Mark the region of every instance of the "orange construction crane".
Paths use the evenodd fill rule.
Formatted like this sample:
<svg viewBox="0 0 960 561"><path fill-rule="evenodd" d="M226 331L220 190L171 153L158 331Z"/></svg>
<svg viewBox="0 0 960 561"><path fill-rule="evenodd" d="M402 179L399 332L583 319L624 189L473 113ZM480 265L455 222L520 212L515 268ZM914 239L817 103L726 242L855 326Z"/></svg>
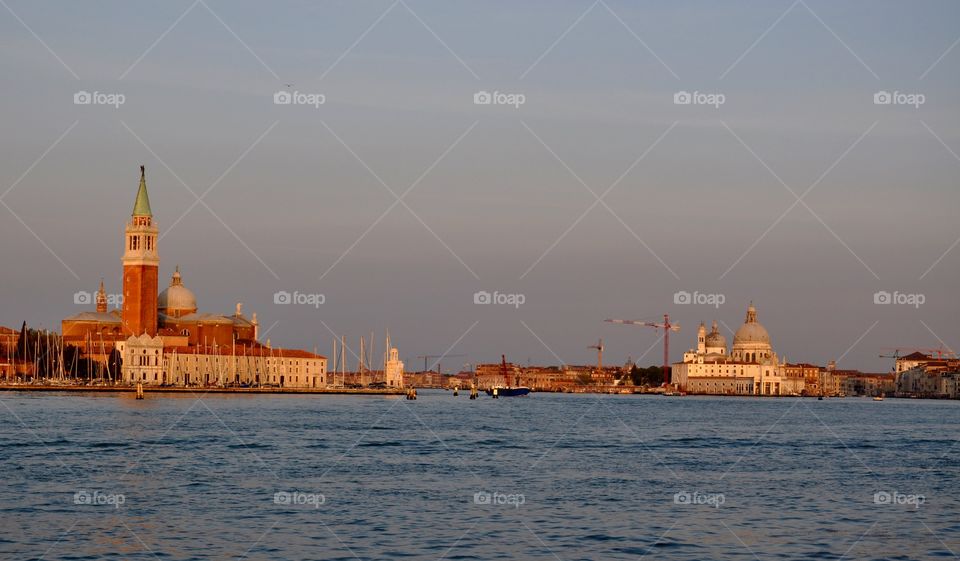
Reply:
<svg viewBox="0 0 960 561"><path fill-rule="evenodd" d="M596 349L598 353L597 364L597 371L600 372L602 371L602 359L604 347L601 337L596 345L592 345L587 348L592 349Z"/></svg>
<svg viewBox="0 0 960 561"><path fill-rule="evenodd" d="M663 329L664 347L663 371L664 381L664 386L669 385L670 381L669 358L669 332L679 332L681 325L670 323L668 314L664 314L662 323L658 323L635 320L605 319L606 322L630 325L637 325L659 329Z"/></svg>

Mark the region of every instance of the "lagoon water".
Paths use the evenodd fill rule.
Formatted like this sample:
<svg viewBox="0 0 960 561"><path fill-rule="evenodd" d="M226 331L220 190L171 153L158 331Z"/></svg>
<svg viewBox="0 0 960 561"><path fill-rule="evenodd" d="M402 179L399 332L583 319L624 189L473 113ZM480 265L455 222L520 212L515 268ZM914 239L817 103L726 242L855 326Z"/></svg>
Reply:
<svg viewBox="0 0 960 561"><path fill-rule="evenodd" d="M139 402L130 395L8 393L0 396L0 559L485 559L944 559L960 551L960 402L849 398L824 400L534 394L530 398L469 400L466 394L422 390L417 401L381 396L323 396L151 395Z"/></svg>

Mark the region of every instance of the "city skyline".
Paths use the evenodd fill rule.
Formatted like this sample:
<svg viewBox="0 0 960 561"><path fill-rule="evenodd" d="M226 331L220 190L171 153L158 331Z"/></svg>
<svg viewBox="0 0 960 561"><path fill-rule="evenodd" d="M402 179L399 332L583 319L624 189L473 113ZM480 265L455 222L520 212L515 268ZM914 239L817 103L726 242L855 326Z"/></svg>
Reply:
<svg viewBox="0 0 960 561"><path fill-rule="evenodd" d="M747 303L754 300L785 359L883 372L891 367L881 347L957 347L952 320L960 310L952 293L960 266L955 221L960 121L954 104L959 58L948 22L957 7L923 11L892 4L884 14L813 2L695 12L660 4L643 11L622 3L564 4L535 24L543 9L518 9L511 20L467 7L423 14L415 2L345 6L335 26L301 3L268 8L277 26L258 27L264 7L188 3L113 12L110 21L13 2L0 20L11 54L3 58L6 99L0 111L16 134L5 139L2 152L4 301L0 325L56 327L63 316L83 310L72 295L95 290L103 277L109 294L120 292L117 234L135 188L134 169L144 163L150 171L151 204L161 229L161 286L179 263L207 308L228 313L238 301L260 314L263 332L286 345L327 352L331 338L391 330L405 360L421 354L467 353L469 362L495 362L502 353L515 362L591 364L594 354L588 347L602 336L611 365L632 357L645 365L661 362L657 335L603 324L606 317L658 320L665 312L682 326L670 358L677 362L701 321L717 320L730 338ZM523 304L475 305L477 292L523 295ZM324 295L320 305L275 303L277 293ZM682 94L723 94L720 106L684 104ZM83 93L124 96L118 107L84 102ZM925 96L917 106L883 102L883 93ZM686 294L724 297L722 305L682 303ZM908 296L903 304L874 303L882 293ZM294 104L275 104L277 93L302 94ZM917 25L924 36L896 42ZM484 104L483 92L525 96L496 98Z"/></svg>

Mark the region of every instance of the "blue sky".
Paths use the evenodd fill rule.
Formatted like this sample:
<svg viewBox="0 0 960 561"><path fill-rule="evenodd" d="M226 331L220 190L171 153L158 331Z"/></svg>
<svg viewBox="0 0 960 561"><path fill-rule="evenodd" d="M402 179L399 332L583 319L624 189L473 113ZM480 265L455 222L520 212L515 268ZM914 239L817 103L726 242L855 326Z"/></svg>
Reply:
<svg viewBox="0 0 960 561"><path fill-rule="evenodd" d="M106 280L108 291L120 292L120 234L133 202L139 164L147 165L152 206L161 229L161 286L178 263L204 311L229 313L239 300L258 315L274 343L330 351L331 331L351 338L389 328L403 356L464 352L470 362L497 360L586 363L595 358L587 346L603 336L611 363L646 354L644 364L660 361L656 334L601 323L607 317L655 319L669 312L684 328L673 340L673 359L691 344L698 321L717 319L735 330L752 298L778 352L785 358L882 371L881 346L957 346L958 205L960 45L960 9L955 2L417 2L9 2L0 8L2 169L0 324L58 326L60 317L79 311L72 294ZM524 294L521 307L474 305L476 291ZM325 294L321 307L273 304L277 291ZM75 105L72 96L79 91L123 94L122 106ZM477 91L523 94L522 107L473 104ZM276 91L323 94L320 107L273 104ZM677 291L725 295L722 307L674 304ZM873 304L877 291L925 295L923 306ZM721 106L674 104L680 91L724 95ZM922 106L874 104L874 93L923 94Z"/></svg>

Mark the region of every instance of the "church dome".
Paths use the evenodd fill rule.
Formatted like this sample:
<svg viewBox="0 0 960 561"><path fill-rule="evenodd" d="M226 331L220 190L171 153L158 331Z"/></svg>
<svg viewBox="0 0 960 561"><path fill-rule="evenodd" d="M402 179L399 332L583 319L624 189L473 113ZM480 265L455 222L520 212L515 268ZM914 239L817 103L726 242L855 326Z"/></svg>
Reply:
<svg viewBox="0 0 960 561"><path fill-rule="evenodd" d="M757 315L755 307L751 303L748 309L745 322L736 332L733 343L735 347L746 345L753 347L759 345L770 347L770 339L767 330L757 320Z"/></svg>
<svg viewBox="0 0 960 561"><path fill-rule="evenodd" d="M714 322L711 333L708 334L705 339L705 346L708 348L724 348L725 350L727 344L726 339L719 331L716 322Z"/></svg>
<svg viewBox="0 0 960 561"><path fill-rule="evenodd" d="M170 286L159 294L158 301L158 308L160 312L166 315L177 317L196 312L197 306L195 294L183 285L178 267L172 277Z"/></svg>

